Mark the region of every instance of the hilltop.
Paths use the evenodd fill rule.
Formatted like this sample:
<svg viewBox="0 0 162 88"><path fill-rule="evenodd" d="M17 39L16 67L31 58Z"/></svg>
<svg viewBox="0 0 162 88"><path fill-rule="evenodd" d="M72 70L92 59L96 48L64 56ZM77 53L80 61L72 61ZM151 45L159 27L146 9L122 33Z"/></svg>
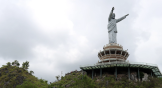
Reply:
<svg viewBox="0 0 162 88"><path fill-rule="evenodd" d="M19 67L20 64L19 64L17 60L15 60L12 64L12 66L10 62L7 63L7 65L3 65L0 69L0 88L161 88L162 86L162 78L152 78L150 77L148 81L141 82L131 81L127 80L127 78L123 78L119 81L115 81L115 77L116 76L112 75L109 76L105 74L104 73L102 77L94 77L94 79L91 79L88 75L87 77L86 72L78 71L74 71L68 74L67 73L64 77L62 76L59 80L59 76L56 76L57 80L57 81L50 84L46 83L49 81L42 79L38 79L37 77L33 76L34 72L32 71L28 71L29 63L28 61L24 62L23 61L22 67Z"/></svg>
<svg viewBox="0 0 162 88"><path fill-rule="evenodd" d="M34 73L33 71L28 71L29 63L28 61L24 62L23 61L22 67L19 67L20 64L19 63L16 59L13 63L12 61L12 66L10 62L7 63L7 65L3 65L0 69L0 88L48 88L48 87L50 88L50 86L47 82L49 81L43 79L39 79L31 74L35 74Z"/></svg>

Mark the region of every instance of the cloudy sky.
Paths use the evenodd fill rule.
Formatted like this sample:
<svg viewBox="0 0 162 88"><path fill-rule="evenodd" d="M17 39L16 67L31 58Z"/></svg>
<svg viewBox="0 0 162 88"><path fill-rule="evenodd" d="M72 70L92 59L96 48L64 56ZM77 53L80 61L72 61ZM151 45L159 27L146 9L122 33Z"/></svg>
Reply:
<svg viewBox="0 0 162 88"><path fill-rule="evenodd" d="M115 0L25 0L0 0L0 67L8 62L12 62L17 59L21 64L28 60L30 65L29 70L33 70L36 77L45 79L51 82L56 80L55 76L60 75L62 70L64 75L68 72L75 70L80 70L80 65L94 64L99 61L97 54L102 49L104 45L108 44L108 31L107 33L108 16L112 8L115 7L116 18L119 18L127 14L130 14L127 18L117 24L118 31L117 40L118 44L121 44L125 50L128 49L130 55L127 59L131 62L143 62L157 64L162 71L162 53L161 55L162 49L162 10L161 12L162 5L162 1L158 0L121 0L123 1Z"/></svg>

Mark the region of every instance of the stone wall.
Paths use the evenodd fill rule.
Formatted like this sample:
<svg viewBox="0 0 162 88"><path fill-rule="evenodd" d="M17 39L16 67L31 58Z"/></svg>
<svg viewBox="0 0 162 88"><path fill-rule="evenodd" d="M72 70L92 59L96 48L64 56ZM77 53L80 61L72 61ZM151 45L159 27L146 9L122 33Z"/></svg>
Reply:
<svg viewBox="0 0 162 88"><path fill-rule="evenodd" d="M138 81L139 80L137 74L137 72L131 72L130 75L130 80L134 81ZM119 81L124 78L129 79L128 76L128 74L127 73L123 73L121 74L117 74L117 81ZM70 72L65 74L65 76L68 75L72 75L74 73L78 73L82 74L82 71L81 69L80 71L74 70L76 71L72 71ZM104 72L106 73L102 74L102 78L112 76L116 77L115 76L115 74L111 74ZM151 76L146 73L144 73L144 78L143 76L142 81L147 81L149 76ZM96 75L96 73L94 73L93 78L95 78L99 79L100 77L100 75ZM87 75L87 72L85 71L83 71L83 74L86 75ZM92 75L90 74L87 76L92 77Z"/></svg>
<svg viewBox="0 0 162 88"><path fill-rule="evenodd" d="M143 76L142 81L148 81L148 79L149 75L146 73L144 73L144 78Z"/></svg>
<svg viewBox="0 0 162 88"><path fill-rule="evenodd" d="M136 71L132 71L131 73L130 71L130 79L129 79L128 74L127 72L124 73L123 71L121 74L117 74L117 79L115 80L119 81L123 79L123 78L126 79L133 80L131 81L136 81L137 82L139 80L137 74L137 72ZM102 76L101 78L99 73L97 76L95 72L94 71L93 78L94 79L98 78L96 79L98 79L111 76L114 76L114 79L116 77L114 72L114 74L109 74L108 72L104 72L102 75ZM149 76L151 76L146 73L144 73L144 77L142 78L143 79L139 81L147 81ZM92 73L89 73L88 76L92 78Z"/></svg>
<svg viewBox="0 0 162 88"><path fill-rule="evenodd" d="M131 72L130 75L130 80L138 81L136 80L138 80L137 73L138 72Z"/></svg>

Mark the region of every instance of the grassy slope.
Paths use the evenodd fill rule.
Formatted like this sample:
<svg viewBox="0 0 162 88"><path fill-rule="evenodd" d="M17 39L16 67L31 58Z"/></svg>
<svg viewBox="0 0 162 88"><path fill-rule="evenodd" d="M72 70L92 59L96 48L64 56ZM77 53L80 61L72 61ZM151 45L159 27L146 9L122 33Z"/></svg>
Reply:
<svg viewBox="0 0 162 88"><path fill-rule="evenodd" d="M89 77L85 75L83 75L85 76L81 75L81 73L74 73L70 75L67 75L67 76L60 78L62 79L58 81L51 84L55 86L55 87L64 88L66 85L66 87L69 86L71 88L95 88L96 85L94 81ZM83 76L83 80L82 78Z"/></svg>
<svg viewBox="0 0 162 88"><path fill-rule="evenodd" d="M47 82L44 81L46 80L40 79L39 79L31 74L26 70L23 70L25 69L19 67L13 66L7 67L9 66L4 66L0 68L1 71L0 72L1 73L0 80L0 88L10 88L14 86L15 84L15 87L18 83L20 86L20 81L15 78L18 76L25 77L24 81L28 81L26 83L28 82L28 84L30 83L35 85L36 86L40 88L40 87L43 88L48 88L48 86ZM6 82L8 82L10 83L5 85Z"/></svg>
<svg viewBox="0 0 162 88"><path fill-rule="evenodd" d="M64 88L65 86L66 85L71 87L69 88L161 88L162 86L162 78L149 78L150 81L142 82L138 82L126 80L128 79L126 78L121 79L121 81L117 81L113 80L116 78L113 76L112 76L101 78L97 80L97 78L94 78L93 80L89 77L85 75L84 75L82 80L82 75L78 73L79 74L74 74L63 77L60 81L53 83L51 84L57 87L58 88ZM108 86L107 84L108 82Z"/></svg>

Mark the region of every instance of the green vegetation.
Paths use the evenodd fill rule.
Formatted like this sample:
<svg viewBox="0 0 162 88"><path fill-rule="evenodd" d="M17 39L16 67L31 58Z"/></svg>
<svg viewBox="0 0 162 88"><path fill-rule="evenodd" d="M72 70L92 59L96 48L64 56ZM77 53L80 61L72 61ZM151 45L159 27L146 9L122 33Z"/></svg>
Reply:
<svg viewBox="0 0 162 88"><path fill-rule="evenodd" d="M116 77L111 76L110 77L106 77L99 80L101 81L95 83L97 83L98 84L96 88L161 88L162 87L161 82L162 84L162 78L149 78L150 81L138 82L133 81L129 81L127 78L123 78L119 81L115 81L114 78ZM108 84L109 85L106 84L107 82Z"/></svg>
<svg viewBox="0 0 162 88"><path fill-rule="evenodd" d="M48 88L49 84L47 83L48 81L43 79L39 79L31 74L35 74L34 73L33 71L29 71L28 73L29 63L28 61L24 62L23 61L22 67L19 67L20 64L19 63L16 59L13 63L12 61L12 66L10 62L9 62L5 65L3 65L0 69L0 88Z"/></svg>
<svg viewBox="0 0 162 88"><path fill-rule="evenodd" d="M112 75L108 76L107 76L103 74L103 76L102 78L98 77L94 77L94 79L92 79L88 76L86 75L82 75L82 72L74 72L68 75L60 77L59 75L57 76L56 77L57 81L50 84L46 83L49 81L42 79L38 79L37 77L33 76L34 72L32 71L28 71L29 65L29 61L23 62L22 67L19 67L20 65L18 61L16 59L15 61L11 63L9 62L4 65L0 68L0 88L53 88L53 86L57 87L58 88L63 88L67 87L72 88L161 88L162 86L162 78L150 78L149 76L149 81L142 82L138 82L132 81L127 80L127 78L123 78L119 81L115 81L115 76ZM141 71L140 73L140 78L144 77L143 76L143 74Z"/></svg>
<svg viewBox="0 0 162 88"><path fill-rule="evenodd" d="M94 80L93 80L89 77L85 75L84 76L80 74L82 73L79 72L77 73L74 74L74 73L70 75L68 75L64 77L62 77L62 79L56 82L52 83L53 86L60 88L64 88L68 86L70 86L70 88L95 88L96 84L95 84ZM82 78L83 76L83 80Z"/></svg>
<svg viewBox="0 0 162 88"><path fill-rule="evenodd" d="M92 80L89 76L85 75L80 74L82 73L73 73L64 77L60 80L56 82L52 83L52 86L54 86L58 88L64 88L68 86L71 88L161 88L162 86L162 78L150 78L149 76L149 81L139 82L133 81L129 81L127 78L123 78L119 81L115 81L115 76L109 76L107 77L103 75L105 77L99 78L101 77L96 77ZM142 71L140 75L143 76L143 75ZM83 80L82 78L83 76Z"/></svg>

